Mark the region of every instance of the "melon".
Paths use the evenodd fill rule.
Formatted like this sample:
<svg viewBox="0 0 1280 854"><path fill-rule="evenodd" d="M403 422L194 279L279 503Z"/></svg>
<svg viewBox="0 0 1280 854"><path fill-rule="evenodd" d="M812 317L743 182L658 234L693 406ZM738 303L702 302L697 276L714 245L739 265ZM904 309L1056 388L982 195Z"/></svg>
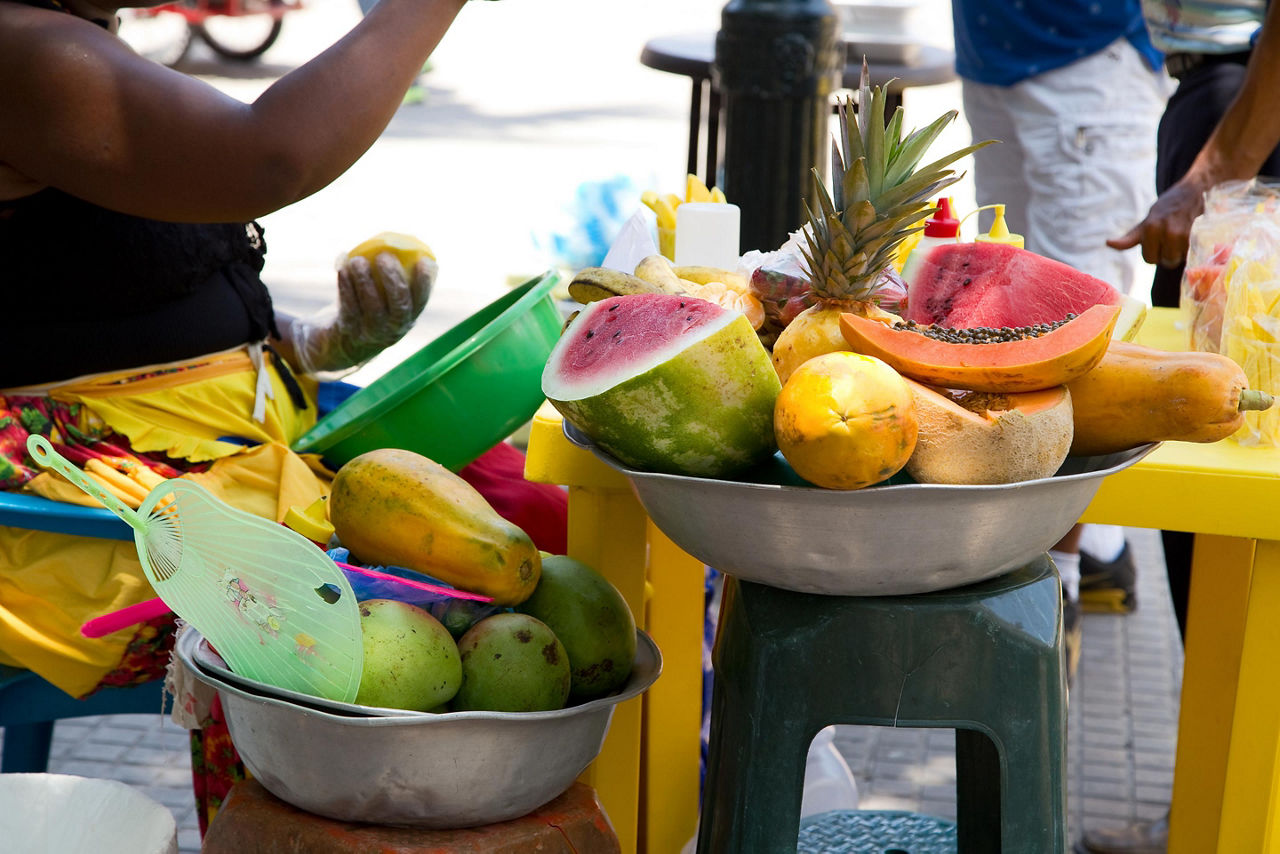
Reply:
<svg viewBox="0 0 1280 854"><path fill-rule="evenodd" d="M549 356L542 378L542 391L564 418L624 464L642 470L707 477L723 476L748 467L774 454L773 407L781 386L768 354L746 317L740 312L689 296L651 293L613 297L591 303L572 320Z"/></svg>
<svg viewBox="0 0 1280 854"><path fill-rule="evenodd" d="M905 376L928 384L951 388L1004 393L1035 391L1065 384L1087 373L1104 357L1119 310L1115 305L1095 305L1081 315L1058 324L1041 324L1050 331L996 330L962 330L960 335L948 328L920 327L904 321L892 326L850 313L841 316L841 330L853 351L880 358ZM964 343L969 340L981 342L987 333L990 337L982 343Z"/></svg>
<svg viewBox="0 0 1280 854"><path fill-rule="evenodd" d="M1062 464L1070 450L1073 434L1073 413L1070 395L1065 386L1018 394L1002 394L936 389L907 379L914 398L918 434L915 448L905 467L912 478L921 483L952 484L1005 484L1052 476Z"/></svg>
<svg viewBox="0 0 1280 854"><path fill-rule="evenodd" d="M1114 337L1131 340L1146 315L1146 304L1123 294L1108 283L1062 263L1012 245L985 243L950 243L932 248L907 283L908 299L902 318L924 324L934 324L955 328L1020 326L1058 321L1070 314L1078 315L1095 305L1111 305L1121 309L1113 331Z"/></svg>

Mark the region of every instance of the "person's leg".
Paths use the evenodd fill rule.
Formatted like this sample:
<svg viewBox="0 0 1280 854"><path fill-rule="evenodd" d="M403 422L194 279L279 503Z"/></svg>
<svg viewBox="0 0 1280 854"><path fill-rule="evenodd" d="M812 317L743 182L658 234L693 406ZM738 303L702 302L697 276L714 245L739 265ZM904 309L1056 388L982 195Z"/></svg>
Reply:
<svg viewBox="0 0 1280 854"><path fill-rule="evenodd" d="M1026 149L1027 175L1031 193L1026 234L1027 248L1100 278L1127 293L1135 281L1141 258L1136 249L1121 253L1106 247L1105 240L1128 229L1156 200L1151 176L1155 171L1156 131L1167 92L1165 76L1152 71L1129 42L1121 40L1080 61L1035 77L1020 93L1019 132Z"/></svg>
<svg viewBox="0 0 1280 854"><path fill-rule="evenodd" d="M1021 112L1040 99L1036 94L1024 94L1024 89L1036 87L1034 80L1007 87L994 86L962 80L964 109L974 142L990 139L999 140L999 144L988 146L973 153L977 205L1004 204L1006 223L1012 232L1026 234L1034 200L1033 183L1029 174L1029 156L1024 147L1024 131ZM1082 626L1078 592L1080 572L1075 543L1079 536L1079 525L1049 552L1063 581L1063 620L1068 679L1073 680L1078 664L1082 641ZM985 231L990 228L994 212L984 211L979 216L978 230Z"/></svg>
<svg viewBox="0 0 1280 854"><path fill-rule="evenodd" d="M974 142L992 139L1000 141L973 153L976 203L980 206L1001 203L1006 206L1006 222L1011 232L1020 233L1024 232L1030 194L1024 171L1023 153L1016 129L1009 96L1018 87L1001 87L961 80L964 113ZM983 211L978 218L978 231L988 231L993 218L993 211Z"/></svg>
<svg viewBox="0 0 1280 854"><path fill-rule="evenodd" d="M1106 239L1127 229L1154 202L1155 133L1168 88L1163 74L1152 71L1138 52L1123 38L1095 54L1032 78L1011 94L1018 138L1024 149L1024 172L1029 194L1024 235L1028 249L1105 280L1126 294L1135 282L1142 259L1137 252L1119 253L1105 246ZM1067 584L1078 585L1087 559L1090 583L1080 586L1082 598L1094 595L1098 587L1118 587L1113 598L1133 603L1133 571L1123 572L1128 553L1122 548L1104 556L1105 564L1081 555L1076 544L1082 532L1078 528L1052 551Z"/></svg>

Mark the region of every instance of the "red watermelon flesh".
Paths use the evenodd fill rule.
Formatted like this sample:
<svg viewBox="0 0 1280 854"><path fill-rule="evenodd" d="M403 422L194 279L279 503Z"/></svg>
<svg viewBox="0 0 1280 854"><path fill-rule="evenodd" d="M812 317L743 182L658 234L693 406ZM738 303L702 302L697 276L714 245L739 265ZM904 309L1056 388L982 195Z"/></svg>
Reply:
<svg viewBox="0 0 1280 854"><path fill-rule="evenodd" d="M642 470L715 477L743 469L774 454L773 410L781 385L767 350L743 314L697 298L666 294L640 294L614 297L588 304L569 324L549 356L542 377L542 391L563 418L624 464Z"/></svg>
<svg viewBox="0 0 1280 854"><path fill-rule="evenodd" d="M1119 291L1104 281L1056 261L1015 246L993 243L958 243L934 247L921 264L913 281L908 283L908 304L901 316L921 324L938 324L956 328L1017 326L1058 321L1070 314L1080 315L1092 305L1121 305L1123 298Z"/></svg>
<svg viewBox="0 0 1280 854"><path fill-rule="evenodd" d="M578 389L590 389L592 393L618 382L619 366L630 366L668 358L686 346L685 337L700 338L726 325L732 318L732 312L711 302L685 296L662 294L638 294L625 297L613 297L592 305L582 312L572 328L575 335L567 336L556 361L555 374Z"/></svg>

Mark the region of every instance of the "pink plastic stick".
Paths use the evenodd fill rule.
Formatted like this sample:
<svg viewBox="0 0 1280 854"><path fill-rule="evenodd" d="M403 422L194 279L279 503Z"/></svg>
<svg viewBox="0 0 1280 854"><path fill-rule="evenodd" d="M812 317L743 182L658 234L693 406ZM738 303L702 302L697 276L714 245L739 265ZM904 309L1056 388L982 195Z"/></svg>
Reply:
<svg viewBox="0 0 1280 854"><path fill-rule="evenodd" d="M405 585L429 592L454 598L470 600L488 603L493 601L491 597L409 579L395 575L352 565L339 561L334 561L338 566L345 570L375 578Z"/></svg>
<svg viewBox="0 0 1280 854"><path fill-rule="evenodd" d="M84 623L81 628L82 635L88 638L99 638L170 612L171 608L157 597L92 619ZM347 571L452 598L477 601L487 603L492 602L492 597L472 593L414 580L341 562L335 561L336 565Z"/></svg>
<svg viewBox="0 0 1280 854"><path fill-rule="evenodd" d="M170 612L171 608L157 597L106 614L85 622L81 628L82 635L88 638L100 638L117 631L141 623Z"/></svg>

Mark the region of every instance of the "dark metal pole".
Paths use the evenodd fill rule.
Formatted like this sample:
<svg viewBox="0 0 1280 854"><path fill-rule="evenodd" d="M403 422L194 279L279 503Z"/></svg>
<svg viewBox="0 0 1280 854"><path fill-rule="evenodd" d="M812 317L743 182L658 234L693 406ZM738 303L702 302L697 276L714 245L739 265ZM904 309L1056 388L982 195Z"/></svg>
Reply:
<svg viewBox="0 0 1280 854"><path fill-rule="evenodd" d="M828 168L830 95L840 81L843 62L838 49L836 14L828 0L731 0L723 9L712 72L722 97L724 116L724 172L722 187L728 198L741 208L741 251L774 249L805 221L803 200L809 196L811 168L818 167L825 177Z"/></svg>

